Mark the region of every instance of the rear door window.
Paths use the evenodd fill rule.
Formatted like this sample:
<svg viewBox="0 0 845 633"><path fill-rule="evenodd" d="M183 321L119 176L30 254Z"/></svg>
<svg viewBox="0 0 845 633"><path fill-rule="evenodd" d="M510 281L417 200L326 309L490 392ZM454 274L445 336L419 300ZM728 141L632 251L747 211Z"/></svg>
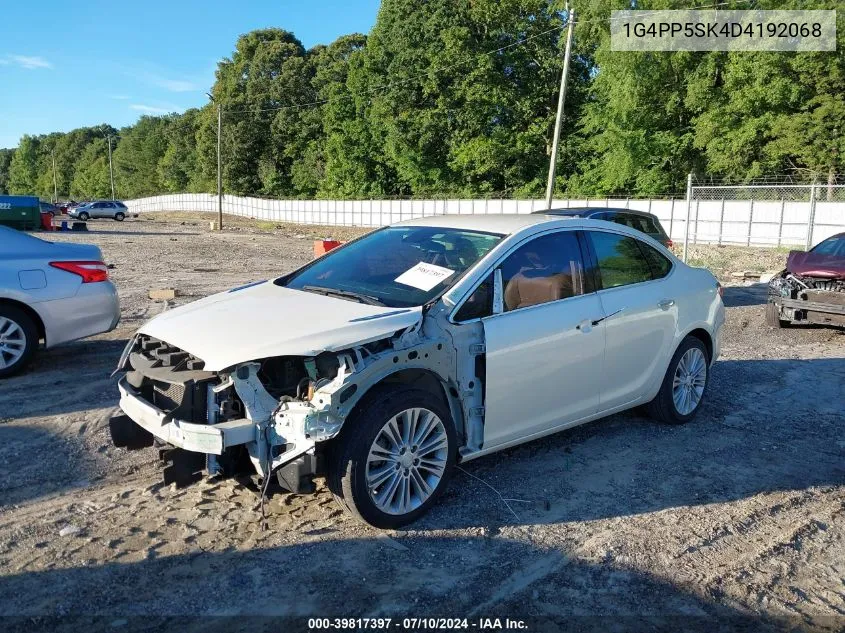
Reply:
<svg viewBox="0 0 845 633"><path fill-rule="evenodd" d="M594 249L602 288L613 288L652 280L652 272L648 261L639 246L638 240L618 234L596 231L586 231Z"/></svg>

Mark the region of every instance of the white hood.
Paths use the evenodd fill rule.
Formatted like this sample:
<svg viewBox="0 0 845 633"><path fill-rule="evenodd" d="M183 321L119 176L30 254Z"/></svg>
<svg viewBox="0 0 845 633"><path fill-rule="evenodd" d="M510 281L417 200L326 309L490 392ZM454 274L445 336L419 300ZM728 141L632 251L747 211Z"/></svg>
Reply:
<svg viewBox="0 0 845 633"><path fill-rule="evenodd" d="M178 347L203 360L207 371L218 371L239 363L262 358L287 355L310 356L325 351L334 351L383 338L417 323L421 319L422 307L404 308L379 307L278 286L269 281L217 294L163 313L145 324L139 331Z"/></svg>

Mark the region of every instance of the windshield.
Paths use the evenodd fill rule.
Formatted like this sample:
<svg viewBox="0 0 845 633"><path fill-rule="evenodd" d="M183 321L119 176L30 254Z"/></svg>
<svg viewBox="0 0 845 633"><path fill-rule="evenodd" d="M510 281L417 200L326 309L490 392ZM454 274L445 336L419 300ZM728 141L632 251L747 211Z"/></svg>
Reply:
<svg viewBox="0 0 845 633"><path fill-rule="evenodd" d="M304 269L289 276L278 279L275 283L290 288L342 297L367 303L392 307L406 307L423 305L455 282L460 275L486 254L502 239L501 235L447 228L400 226L376 231L347 246L328 254Z"/></svg>

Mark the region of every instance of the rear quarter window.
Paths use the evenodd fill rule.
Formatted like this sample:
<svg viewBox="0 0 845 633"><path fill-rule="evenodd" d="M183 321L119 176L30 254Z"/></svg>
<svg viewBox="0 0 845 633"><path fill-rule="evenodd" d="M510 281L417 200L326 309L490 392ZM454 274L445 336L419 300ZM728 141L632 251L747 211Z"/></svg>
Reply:
<svg viewBox="0 0 845 633"><path fill-rule="evenodd" d="M640 248L638 240L618 234L595 231L589 231L588 235L592 242L596 256L601 282L601 287L606 289L649 281L653 279L650 265Z"/></svg>
<svg viewBox="0 0 845 633"><path fill-rule="evenodd" d="M653 279L659 279L668 275L672 268L672 264L670 260L649 245L639 241L638 244L651 269Z"/></svg>

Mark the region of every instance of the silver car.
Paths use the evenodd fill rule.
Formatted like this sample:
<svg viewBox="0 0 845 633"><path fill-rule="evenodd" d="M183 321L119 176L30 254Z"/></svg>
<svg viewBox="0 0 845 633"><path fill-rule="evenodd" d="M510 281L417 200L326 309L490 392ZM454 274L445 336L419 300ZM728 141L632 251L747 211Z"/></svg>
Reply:
<svg viewBox="0 0 845 633"><path fill-rule="evenodd" d="M112 330L119 321L119 303L115 287L108 279L108 270L99 248L92 245L51 243L7 227L0 226L0 379L24 369L41 341L46 348L73 340Z"/></svg>
<svg viewBox="0 0 845 633"><path fill-rule="evenodd" d="M68 215L72 218L76 218L83 221L93 218L106 218L113 219L117 221L123 221L128 214L128 210L125 204L119 201L97 201L88 203L69 211Z"/></svg>

